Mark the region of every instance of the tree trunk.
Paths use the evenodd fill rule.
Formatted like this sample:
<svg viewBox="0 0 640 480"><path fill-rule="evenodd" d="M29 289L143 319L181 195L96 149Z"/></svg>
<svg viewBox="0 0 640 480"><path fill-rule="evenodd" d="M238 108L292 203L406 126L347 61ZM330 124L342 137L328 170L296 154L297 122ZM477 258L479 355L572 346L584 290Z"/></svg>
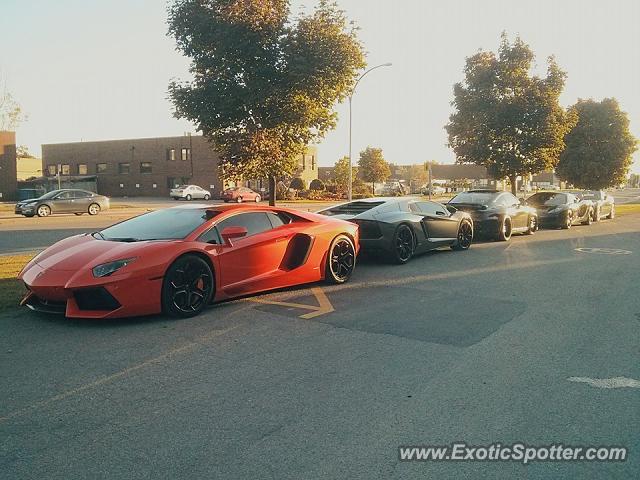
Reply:
<svg viewBox="0 0 640 480"><path fill-rule="evenodd" d="M511 185L511 193L515 196L517 196L517 176L513 175L515 176L510 176L509 178Z"/></svg>
<svg viewBox="0 0 640 480"><path fill-rule="evenodd" d="M277 187L276 179L274 176L270 176L268 180L269 180L269 205L271 206L275 206L276 204L276 185Z"/></svg>

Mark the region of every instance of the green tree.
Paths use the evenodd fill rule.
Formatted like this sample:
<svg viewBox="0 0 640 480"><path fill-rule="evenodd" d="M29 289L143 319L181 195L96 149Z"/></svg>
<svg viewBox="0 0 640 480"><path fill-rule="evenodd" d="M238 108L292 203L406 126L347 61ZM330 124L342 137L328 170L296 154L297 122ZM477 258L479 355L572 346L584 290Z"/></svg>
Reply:
<svg viewBox="0 0 640 480"><path fill-rule="evenodd" d="M171 82L168 92L175 108L175 116L192 121L214 145L219 154L224 175L237 178L268 178L270 185L270 203L275 204L274 194L276 178L293 173L297 167L297 157L304 152L308 144L316 142L336 124L335 104L345 99L356 79L359 70L365 66L363 49L356 35L356 29L347 22L344 13L326 0L321 0L312 14L289 19L289 0L175 0L169 8L169 34L175 38L178 50L191 59L192 80L185 82Z"/></svg>
<svg viewBox="0 0 640 480"><path fill-rule="evenodd" d="M349 160L348 156L344 156L335 163L334 168L332 174L332 180L335 182L338 192L343 193L348 190L349 180ZM352 178L355 179L358 174L358 167L353 166L352 174Z"/></svg>
<svg viewBox="0 0 640 480"><path fill-rule="evenodd" d="M385 160L381 149L377 148L367 147L364 151L360 152L360 156L358 164L360 175L363 180L372 184L372 190L375 182L384 182L391 174L389 165Z"/></svg>
<svg viewBox="0 0 640 480"><path fill-rule="evenodd" d="M403 178L409 186L419 187L423 185L428 182L428 172L424 165L409 165L403 173Z"/></svg>
<svg viewBox="0 0 640 480"><path fill-rule="evenodd" d="M323 181L319 179L313 179L310 183L309 188L310 190L323 191L324 191L326 187Z"/></svg>
<svg viewBox="0 0 640 480"><path fill-rule="evenodd" d="M574 114L566 112L559 104L559 97L564 86L566 75L559 67L552 56L548 60L546 77L542 78L530 74L534 58L532 50L519 37L511 44L504 33L497 57L493 52L480 51L466 60L464 82L455 84L453 105L455 110L446 126L450 144L456 155L458 163L471 163L484 166L495 179L509 178L515 195L517 176L530 174L554 168L564 147L564 136L575 125L576 119Z"/></svg>
<svg viewBox="0 0 640 480"><path fill-rule="evenodd" d="M305 184L302 178L298 177L294 177L291 181L289 185L289 188L300 191L305 189Z"/></svg>
<svg viewBox="0 0 640 480"><path fill-rule="evenodd" d="M621 111L616 99L608 98L599 102L592 100L580 100L569 109L577 115L578 122L565 138L566 147L562 153L556 171L561 178L579 188L594 189L602 189L624 183L632 162L632 156L637 148L637 141L629 129L629 120L627 114Z"/></svg>

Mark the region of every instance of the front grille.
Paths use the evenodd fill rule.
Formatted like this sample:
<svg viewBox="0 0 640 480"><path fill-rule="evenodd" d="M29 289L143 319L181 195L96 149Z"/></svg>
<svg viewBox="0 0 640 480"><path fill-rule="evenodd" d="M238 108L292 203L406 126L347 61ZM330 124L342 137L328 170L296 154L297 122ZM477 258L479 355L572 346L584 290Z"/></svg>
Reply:
<svg viewBox="0 0 640 480"><path fill-rule="evenodd" d="M103 287L79 290L74 292L74 296L79 309L82 310L98 310L111 311L120 308L121 304Z"/></svg>
<svg viewBox="0 0 640 480"><path fill-rule="evenodd" d="M359 227L359 234L361 239L377 239L382 236L382 232L379 225L377 221L359 220L353 220L353 223L356 223Z"/></svg>
<svg viewBox="0 0 640 480"><path fill-rule="evenodd" d="M35 295L31 295L31 297L26 301L25 305L31 309L38 312L48 313L55 314L64 314L66 311L66 302L60 302L50 301L43 299L39 298Z"/></svg>

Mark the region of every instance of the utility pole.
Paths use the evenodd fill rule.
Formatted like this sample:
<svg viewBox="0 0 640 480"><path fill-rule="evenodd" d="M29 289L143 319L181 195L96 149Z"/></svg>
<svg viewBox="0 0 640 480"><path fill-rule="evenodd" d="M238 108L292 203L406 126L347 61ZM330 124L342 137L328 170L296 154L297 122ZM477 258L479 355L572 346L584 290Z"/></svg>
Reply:
<svg viewBox="0 0 640 480"><path fill-rule="evenodd" d="M431 200L432 190L433 187L432 182L432 165L429 161L428 166L428 196L429 200Z"/></svg>

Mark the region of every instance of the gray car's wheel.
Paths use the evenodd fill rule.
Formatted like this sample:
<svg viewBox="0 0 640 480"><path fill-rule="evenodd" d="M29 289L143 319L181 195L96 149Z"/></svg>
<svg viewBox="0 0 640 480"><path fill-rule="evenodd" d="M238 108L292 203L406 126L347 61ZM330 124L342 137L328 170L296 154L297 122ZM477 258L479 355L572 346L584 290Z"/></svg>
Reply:
<svg viewBox="0 0 640 480"><path fill-rule="evenodd" d="M207 201L210 199L210 195L209 194L205 194L203 198L206 202Z"/></svg>
<svg viewBox="0 0 640 480"><path fill-rule="evenodd" d="M561 228L564 229L570 229L573 223L573 215L572 211L568 211L565 218L564 223L563 223Z"/></svg>
<svg viewBox="0 0 640 480"><path fill-rule="evenodd" d="M255 200L256 203L259 203L261 201L261 197L260 195L256 195Z"/></svg>
<svg viewBox="0 0 640 480"><path fill-rule="evenodd" d="M600 214L601 214L599 205L596 205L596 206L593 211L593 222L599 222L600 220Z"/></svg>
<svg viewBox="0 0 640 480"><path fill-rule="evenodd" d="M415 248L415 239L411 228L406 224L400 224L396 229L393 236L392 249L390 253L390 260L397 264L404 264L408 262L414 254Z"/></svg>
<svg viewBox="0 0 640 480"><path fill-rule="evenodd" d="M191 201L192 199L192 198L191 194L187 194L185 197L186 202L187 201Z"/></svg>
<svg viewBox="0 0 640 480"><path fill-rule="evenodd" d="M51 208L47 205L40 205L37 210L37 215L40 217L46 217L50 215L51 215Z"/></svg>
<svg viewBox="0 0 640 480"><path fill-rule="evenodd" d="M88 209L88 213L91 215L97 215L100 211L101 210L100 205L96 203L93 203L89 205Z"/></svg>
<svg viewBox="0 0 640 480"><path fill-rule="evenodd" d="M526 232L527 235L531 235L535 233L538 229L538 225L537 216L533 215L529 217L528 224L528 228Z"/></svg>
<svg viewBox="0 0 640 480"><path fill-rule="evenodd" d="M511 238L512 232L512 223L510 217L504 217L501 222L497 237L497 241L507 241Z"/></svg>
<svg viewBox="0 0 640 480"><path fill-rule="evenodd" d="M586 216L582 223L582 225L591 225L593 221L593 212L591 209Z"/></svg>
<svg viewBox="0 0 640 480"><path fill-rule="evenodd" d="M615 205L613 204L612 203L611 208L609 215L606 217L609 219L614 219L615 217Z"/></svg>
<svg viewBox="0 0 640 480"><path fill-rule="evenodd" d="M463 220L460 225L459 228L456 241L451 247L454 250L460 251L467 250L471 246L473 239L473 228L470 222L466 220Z"/></svg>
<svg viewBox="0 0 640 480"><path fill-rule="evenodd" d="M169 316L186 318L197 315L210 303L215 290L213 273L208 263L202 258L196 255L187 254L177 259L168 269L165 274L162 289L161 301L163 312Z"/></svg>
<svg viewBox="0 0 640 480"><path fill-rule="evenodd" d="M345 283L350 277L354 270L356 262L356 257L354 244L347 235L341 234L332 241L327 254L327 262L325 268L325 280L327 283L338 284Z"/></svg>

